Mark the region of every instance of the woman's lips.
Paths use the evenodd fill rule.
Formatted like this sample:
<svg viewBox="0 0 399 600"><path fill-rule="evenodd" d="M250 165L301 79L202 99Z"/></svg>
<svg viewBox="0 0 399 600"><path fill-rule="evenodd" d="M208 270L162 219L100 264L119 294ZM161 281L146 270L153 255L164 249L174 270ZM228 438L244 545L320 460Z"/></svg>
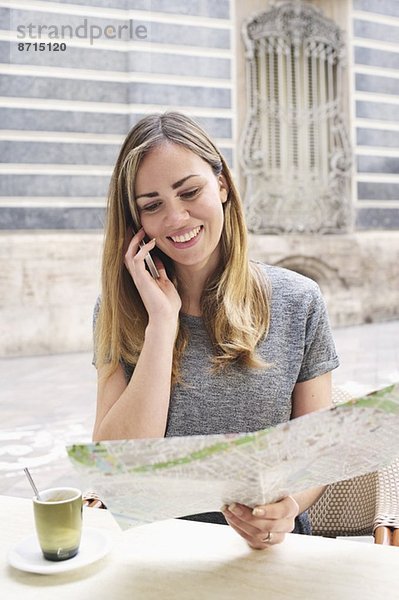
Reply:
<svg viewBox="0 0 399 600"><path fill-rule="evenodd" d="M190 239L186 241L174 241L171 237L167 237L168 240L175 248L179 249L183 249L188 248L196 244L200 237L201 237L203 229L203 226L201 225L197 234L195 235ZM192 232L193 231L194 231L198 228L193 228ZM178 236L173 236L176 237L180 237Z"/></svg>

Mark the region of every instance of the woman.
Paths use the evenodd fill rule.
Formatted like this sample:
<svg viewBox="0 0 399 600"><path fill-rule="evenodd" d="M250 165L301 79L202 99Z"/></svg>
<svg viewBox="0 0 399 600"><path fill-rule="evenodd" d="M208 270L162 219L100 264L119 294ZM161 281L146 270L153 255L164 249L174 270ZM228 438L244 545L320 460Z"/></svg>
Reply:
<svg viewBox="0 0 399 600"><path fill-rule="evenodd" d="M116 164L110 188L103 263L101 301L96 308L96 363L98 370L98 396L94 440L255 431L331 405L331 372L338 364L325 309L318 286L311 280L287 270L248 261L246 229L240 199L225 161L205 132L191 119L178 113L147 116L135 125L125 140ZM221 508L226 521L219 512L191 518L216 522L227 522L255 549L282 542L286 532L310 533L306 510L324 491L319 488L284 498L273 504L251 508L236 504ZM154 278L147 269L145 260L151 252L160 277Z"/></svg>

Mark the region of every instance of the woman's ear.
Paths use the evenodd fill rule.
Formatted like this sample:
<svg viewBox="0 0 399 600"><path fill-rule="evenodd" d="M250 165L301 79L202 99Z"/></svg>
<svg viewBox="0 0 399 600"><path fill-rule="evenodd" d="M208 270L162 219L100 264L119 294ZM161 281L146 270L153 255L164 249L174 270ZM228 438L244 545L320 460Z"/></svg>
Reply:
<svg viewBox="0 0 399 600"><path fill-rule="evenodd" d="M226 202L228 197L229 189L225 176L222 173L218 178L221 202L224 203Z"/></svg>

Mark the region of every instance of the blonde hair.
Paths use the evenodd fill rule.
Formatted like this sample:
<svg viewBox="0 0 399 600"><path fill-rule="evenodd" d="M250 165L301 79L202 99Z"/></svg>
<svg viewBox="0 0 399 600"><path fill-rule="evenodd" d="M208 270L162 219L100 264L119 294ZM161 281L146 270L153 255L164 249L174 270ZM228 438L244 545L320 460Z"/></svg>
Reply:
<svg viewBox="0 0 399 600"><path fill-rule="evenodd" d="M215 176L224 175L229 190L227 200L223 205L224 223L220 241L220 264L208 280L201 296L202 317L215 351L212 361L216 371L236 362L254 368L266 367L266 363L256 355L256 345L267 333L269 325L269 290L267 282L257 265L248 261L247 235L241 200L225 160L209 137L194 120L175 111L161 114L152 114L141 119L130 131L122 147L113 172L109 190L102 269L102 288L101 305L96 328L97 365L109 365L107 373L112 374L121 360L130 365L136 364L143 345L148 316L139 294L128 271L124 266L125 240L128 227L132 226L136 229L141 225L134 196L134 182L143 156L157 146L166 142L178 144L192 151L210 165ZM188 340L188 332L179 324L175 345L172 370L172 383L181 382L180 362ZM156 248L158 254L165 265L169 277L179 287L172 261Z"/></svg>

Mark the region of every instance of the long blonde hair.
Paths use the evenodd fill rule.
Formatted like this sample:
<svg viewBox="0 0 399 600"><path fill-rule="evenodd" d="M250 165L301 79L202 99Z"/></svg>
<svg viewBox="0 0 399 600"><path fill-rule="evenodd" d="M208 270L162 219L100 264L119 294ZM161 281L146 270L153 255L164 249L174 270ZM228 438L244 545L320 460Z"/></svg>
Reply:
<svg viewBox="0 0 399 600"><path fill-rule="evenodd" d="M140 296L124 263L126 233L129 227L139 228L140 222L134 195L134 182L143 156L165 141L181 145L193 152L209 164L215 176L224 175L229 190L227 200L223 205L224 213L224 224L220 242L220 263L205 285L201 298L203 320L215 351L212 361L216 371L236 362L256 369L267 366L256 354L256 344L268 333L270 305L268 284L260 269L248 260L247 235L241 200L225 160L209 137L196 122L181 113L167 112L162 114L152 114L141 119L130 131L122 147L113 172L109 190L102 269L102 288L101 305L96 328L97 365L108 365L107 374L113 373L121 360L130 365L136 364L143 345L148 316ZM181 382L180 362L188 340L188 333L180 323L175 344L172 371L172 383ZM156 248L158 254L165 265L168 275L179 289L172 261Z"/></svg>

